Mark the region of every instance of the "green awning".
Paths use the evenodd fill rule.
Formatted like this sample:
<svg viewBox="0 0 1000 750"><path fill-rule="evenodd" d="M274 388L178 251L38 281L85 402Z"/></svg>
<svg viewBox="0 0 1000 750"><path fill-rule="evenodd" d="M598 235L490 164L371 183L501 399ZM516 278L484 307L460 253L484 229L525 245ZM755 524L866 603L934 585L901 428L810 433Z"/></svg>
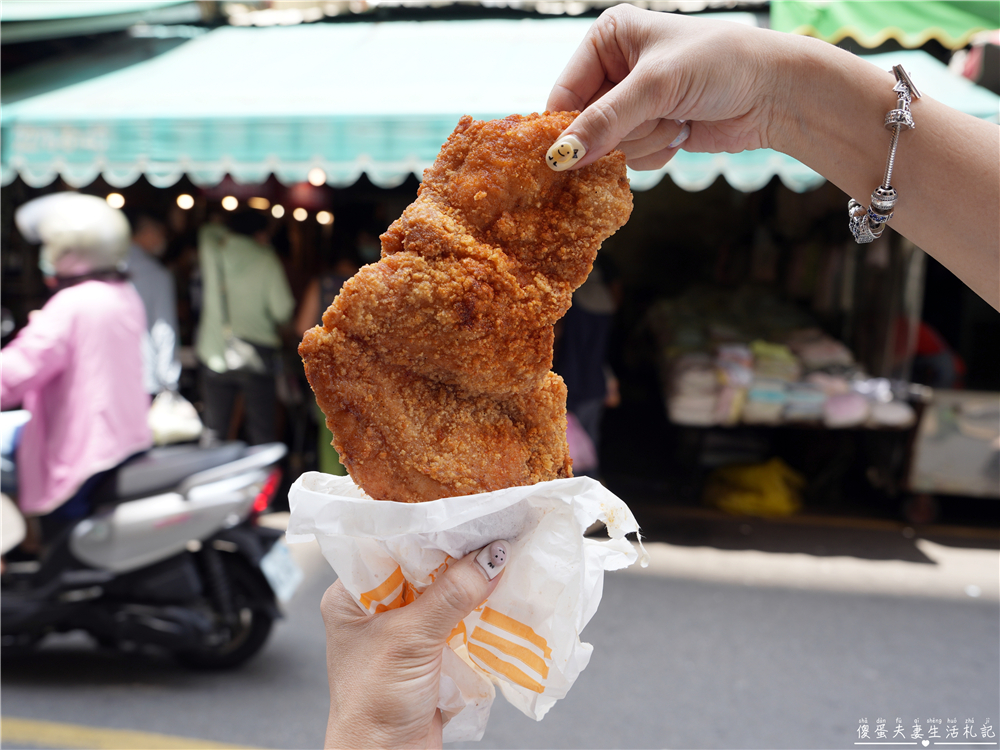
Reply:
<svg viewBox="0 0 1000 750"><path fill-rule="evenodd" d="M104 16L156 9L164 7L188 3L193 0L4 0L0 9L0 22L19 21L30 21Z"/></svg>
<svg viewBox="0 0 1000 750"><path fill-rule="evenodd" d="M463 113L488 119L541 110L554 81L590 26L590 19L319 24L290 27L217 29L150 59L84 80L78 64L63 73L75 82L38 94L38 75L12 75L3 79L4 105L0 122L0 160L2 185L19 175L30 185L43 187L59 176L72 186L85 186L101 174L112 185L127 186L144 174L152 184L166 188L186 174L199 186L215 185L228 173L239 182L260 182L273 172L284 184L302 181L313 166L322 168L333 186L352 185L364 171L377 185L392 186L428 167ZM789 187L800 192L817 186L824 180L806 166L780 153L766 150L733 154L680 154L661 171L631 174L634 189L650 189L666 175L686 190L702 190L721 176L740 191L758 190L776 175ZM947 68L920 51L878 57L881 68L903 62L925 93L979 117L997 116L1000 97L948 72Z"/></svg>
<svg viewBox="0 0 1000 750"><path fill-rule="evenodd" d="M770 0L771 28L780 31L813 36L835 44L848 36L867 48L876 47L893 38L906 48L917 48L934 38L949 49L958 49L967 45L972 35L980 31L1000 28L1000 2L991 0Z"/></svg>
<svg viewBox="0 0 1000 750"><path fill-rule="evenodd" d="M196 0L3 0L0 4L0 43L8 44L116 31L129 28L137 24L167 24L196 22L201 20L201 10Z"/></svg>

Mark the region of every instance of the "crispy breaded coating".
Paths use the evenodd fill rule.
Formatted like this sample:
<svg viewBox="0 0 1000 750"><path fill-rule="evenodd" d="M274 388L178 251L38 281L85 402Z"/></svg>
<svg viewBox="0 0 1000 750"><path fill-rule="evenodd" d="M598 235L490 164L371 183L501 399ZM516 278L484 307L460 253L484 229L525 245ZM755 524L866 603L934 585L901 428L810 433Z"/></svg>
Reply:
<svg viewBox="0 0 1000 750"><path fill-rule="evenodd" d="M414 502L489 491L573 475L566 440L565 385L551 369L554 323L567 312L573 290L586 280L601 242L626 222L633 207L622 153L615 152L582 169L558 173L546 166L544 153L577 113L548 113L480 123L464 116L424 178L416 199L382 237L382 258L350 278L323 318L323 325L307 332L298 350L343 462L355 482L375 499Z"/></svg>

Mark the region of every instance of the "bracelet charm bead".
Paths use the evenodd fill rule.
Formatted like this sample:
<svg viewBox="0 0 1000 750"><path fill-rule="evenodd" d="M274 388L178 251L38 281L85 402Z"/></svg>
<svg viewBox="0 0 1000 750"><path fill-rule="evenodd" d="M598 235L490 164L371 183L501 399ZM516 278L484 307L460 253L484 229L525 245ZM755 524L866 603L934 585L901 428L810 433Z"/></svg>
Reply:
<svg viewBox="0 0 1000 750"><path fill-rule="evenodd" d="M884 126L892 131L889 153L882 183L871 195L871 202L868 208L851 198L848 205L850 231L859 244L869 243L881 236L887 222L891 219L898 197L895 189L890 185L899 136L903 129L913 129L915 125L910 108L912 99L919 99L921 95L902 66L897 65L892 68L898 83L892 89L898 96L897 107L885 115Z"/></svg>
<svg viewBox="0 0 1000 750"><path fill-rule="evenodd" d="M854 199L850 199L848 208L850 218L849 223L850 229L856 241L860 244L869 243L880 237L884 228L884 224L878 224L873 228L867 217L867 211L865 207Z"/></svg>

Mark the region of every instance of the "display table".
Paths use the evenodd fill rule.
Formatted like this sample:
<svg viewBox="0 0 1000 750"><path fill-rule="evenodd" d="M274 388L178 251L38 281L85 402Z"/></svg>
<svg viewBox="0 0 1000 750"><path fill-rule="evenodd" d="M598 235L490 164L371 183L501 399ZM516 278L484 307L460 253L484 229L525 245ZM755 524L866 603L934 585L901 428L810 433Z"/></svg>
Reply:
<svg viewBox="0 0 1000 750"><path fill-rule="evenodd" d="M935 390L921 417L907 480L907 489L914 493L957 495L1000 499L1000 393L990 392Z"/></svg>

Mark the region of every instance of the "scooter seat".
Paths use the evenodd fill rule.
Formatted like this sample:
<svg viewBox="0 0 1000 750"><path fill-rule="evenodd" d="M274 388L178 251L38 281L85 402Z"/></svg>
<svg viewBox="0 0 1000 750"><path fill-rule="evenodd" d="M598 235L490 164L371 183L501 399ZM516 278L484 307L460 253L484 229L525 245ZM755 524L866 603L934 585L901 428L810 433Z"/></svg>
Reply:
<svg viewBox="0 0 1000 750"><path fill-rule="evenodd" d="M247 448L246 443L235 441L206 449L195 445L179 445L154 448L123 465L117 472L116 494L119 501L132 499L170 491L177 488L183 480L196 473L217 467L246 456Z"/></svg>

